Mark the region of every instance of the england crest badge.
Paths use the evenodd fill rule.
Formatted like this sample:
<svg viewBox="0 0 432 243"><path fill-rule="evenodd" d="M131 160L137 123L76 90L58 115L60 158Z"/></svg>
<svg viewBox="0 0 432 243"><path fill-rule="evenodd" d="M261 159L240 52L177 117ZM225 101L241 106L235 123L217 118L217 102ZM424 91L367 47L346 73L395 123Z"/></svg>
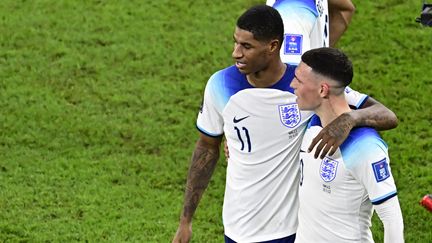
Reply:
<svg viewBox="0 0 432 243"><path fill-rule="evenodd" d="M294 128L297 124L298 125L301 120L301 116L300 112L296 103L290 103L292 104L279 105L279 113L282 124L290 128Z"/></svg>
<svg viewBox="0 0 432 243"><path fill-rule="evenodd" d="M322 160L320 168L320 175L322 179L326 182L329 182L333 180L336 176L337 169L338 165L338 161L326 157Z"/></svg>

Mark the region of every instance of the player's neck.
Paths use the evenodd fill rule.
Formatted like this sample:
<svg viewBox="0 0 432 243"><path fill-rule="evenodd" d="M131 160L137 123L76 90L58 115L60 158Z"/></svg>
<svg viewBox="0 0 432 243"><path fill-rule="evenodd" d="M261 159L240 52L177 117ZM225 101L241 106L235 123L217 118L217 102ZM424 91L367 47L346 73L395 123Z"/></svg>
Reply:
<svg viewBox="0 0 432 243"><path fill-rule="evenodd" d="M246 76L249 83L253 86L257 88L265 88L270 87L279 81L284 76L287 66L287 65L283 63L279 58L278 60L273 63L270 63L267 68L259 71L260 72L251 73L247 75Z"/></svg>
<svg viewBox="0 0 432 243"><path fill-rule="evenodd" d="M341 96L335 97L337 96L332 96L324 100L323 101L319 107L315 110L316 113L320 118L322 126L324 127L326 126L343 113L350 112L351 110L343 95Z"/></svg>

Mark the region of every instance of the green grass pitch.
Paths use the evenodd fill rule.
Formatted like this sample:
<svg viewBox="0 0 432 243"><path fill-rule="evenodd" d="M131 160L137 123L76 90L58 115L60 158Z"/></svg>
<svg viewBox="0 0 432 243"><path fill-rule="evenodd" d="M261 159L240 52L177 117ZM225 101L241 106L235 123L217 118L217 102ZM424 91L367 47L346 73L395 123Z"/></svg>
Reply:
<svg viewBox="0 0 432 243"><path fill-rule="evenodd" d="M251 5L265 1L247 0L224 1L180 0L176 1L40 0L2 0L0 7L0 242L169 242L176 230L183 199L183 192L189 161L197 136L195 121L206 81L212 73L231 64L232 38L236 18ZM380 133L389 145L392 167L404 216L406 242L432 242L432 214L418 204L422 196L432 192L432 111L432 28L424 28L414 21L421 11L421 0L384 0L380 1L355 1L357 11L347 32L338 44L354 61L355 77L352 87L378 99L397 114L400 122L396 129ZM226 164L222 158L198 209L194 222L193 242L223 242L223 233L221 216ZM381 243L383 238L381 222L374 215L373 230L375 240Z"/></svg>

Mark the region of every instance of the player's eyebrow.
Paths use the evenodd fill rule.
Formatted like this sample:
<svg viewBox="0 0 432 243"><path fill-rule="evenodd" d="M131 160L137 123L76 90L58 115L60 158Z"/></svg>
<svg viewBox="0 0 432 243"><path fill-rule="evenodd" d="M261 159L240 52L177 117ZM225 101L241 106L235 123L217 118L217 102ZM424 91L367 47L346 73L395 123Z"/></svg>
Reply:
<svg viewBox="0 0 432 243"><path fill-rule="evenodd" d="M247 46L252 47L253 45L249 42L241 42L237 41L236 37L235 36L234 34L233 37L234 42L235 42L243 46Z"/></svg>

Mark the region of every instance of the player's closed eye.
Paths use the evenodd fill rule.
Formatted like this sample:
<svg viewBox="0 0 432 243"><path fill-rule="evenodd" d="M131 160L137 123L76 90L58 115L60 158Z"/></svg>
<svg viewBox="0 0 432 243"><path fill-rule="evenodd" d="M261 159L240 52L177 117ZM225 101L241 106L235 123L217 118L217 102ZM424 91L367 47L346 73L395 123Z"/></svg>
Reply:
<svg viewBox="0 0 432 243"><path fill-rule="evenodd" d="M298 83L304 83L297 77L294 73L294 78L296 79Z"/></svg>

